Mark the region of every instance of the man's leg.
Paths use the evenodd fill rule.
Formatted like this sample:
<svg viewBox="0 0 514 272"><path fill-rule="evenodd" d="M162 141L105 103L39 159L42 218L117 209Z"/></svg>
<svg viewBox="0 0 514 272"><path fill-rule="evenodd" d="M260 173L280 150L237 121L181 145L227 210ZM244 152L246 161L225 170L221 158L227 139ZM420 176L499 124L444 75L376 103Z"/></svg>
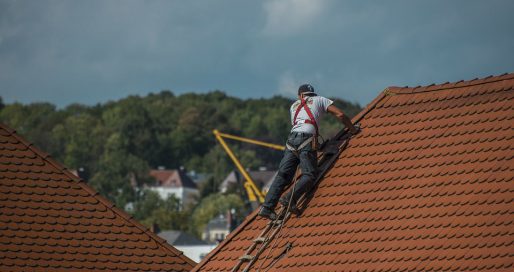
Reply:
<svg viewBox="0 0 514 272"><path fill-rule="evenodd" d="M262 206L267 208L273 210L277 204L280 197L284 189L291 181L294 175L299 162L299 160L291 151L286 149L283 157L280 163L278 172L269 190L266 195L265 200Z"/></svg>
<svg viewBox="0 0 514 272"><path fill-rule="evenodd" d="M299 157L300 162L300 166L302 173L301 177L297 182L294 189L294 194L292 200L291 204L294 208L297 202L301 195L302 195L311 189L314 184L315 179L317 174L317 161L316 152L310 148L306 148L300 152ZM288 194L284 196L285 199L288 203L291 198L291 194L293 193L293 190L290 190Z"/></svg>

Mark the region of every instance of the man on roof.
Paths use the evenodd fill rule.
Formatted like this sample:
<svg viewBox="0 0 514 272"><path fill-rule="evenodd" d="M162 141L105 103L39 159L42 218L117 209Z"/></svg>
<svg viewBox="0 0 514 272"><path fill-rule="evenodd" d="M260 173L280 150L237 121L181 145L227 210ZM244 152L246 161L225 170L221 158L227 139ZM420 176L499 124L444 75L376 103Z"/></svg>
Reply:
<svg viewBox="0 0 514 272"><path fill-rule="evenodd" d="M358 129L353 125L350 119L346 116L342 110L333 105L333 101L316 94L313 87L309 84L302 84L298 90L298 100L293 103L290 109L292 128L287 140L284 155L280 163L278 172L266 196L265 200L260 209L258 214L263 217L273 220L277 219L277 215L274 210L279 201L285 208L289 207L290 212L299 213L296 204L301 195L310 190L314 184L315 179L317 172L317 139L319 134L318 127L319 120L326 112L330 113L340 120L349 130L350 133L354 134L358 133ZM293 189L287 194L281 198L280 197L285 187L291 183L299 164L302 174Z"/></svg>

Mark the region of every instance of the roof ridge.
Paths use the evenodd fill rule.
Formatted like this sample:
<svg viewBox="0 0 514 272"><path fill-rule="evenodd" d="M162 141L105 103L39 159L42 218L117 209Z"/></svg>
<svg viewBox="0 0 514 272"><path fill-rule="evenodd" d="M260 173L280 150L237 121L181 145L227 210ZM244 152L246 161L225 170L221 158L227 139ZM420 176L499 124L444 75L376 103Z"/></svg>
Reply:
<svg viewBox="0 0 514 272"><path fill-rule="evenodd" d="M196 263L186 256L182 252L168 244L165 239L159 237L148 228L141 224L130 215L118 208L111 202L102 196L95 190L84 182L84 180L71 173L65 166L53 159L49 153L44 152L32 144L16 133L16 130L10 128L6 125L0 122L0 128L6 130L10 135L14 137L43 160L47 162L79 185L84 190L108 209L122 218L127 222L130 223L147 235L158 244L159 244L185 261L194 267Z"/></svg>
<svg viewBox="0 0 514 272"><path fill-rule="evenodd" d="M514 72L510 73L506 73L496 76L490 75L486 77L480 78L476 78L469 80L462 80L454 82L447 82L440 84L432 84L424 86L420 86L412 87L407 86L403 87L393 86L386 88L386 95L391 95L408 94L430 92L461 88L486 84L507 80L514 79Z"/></svg>

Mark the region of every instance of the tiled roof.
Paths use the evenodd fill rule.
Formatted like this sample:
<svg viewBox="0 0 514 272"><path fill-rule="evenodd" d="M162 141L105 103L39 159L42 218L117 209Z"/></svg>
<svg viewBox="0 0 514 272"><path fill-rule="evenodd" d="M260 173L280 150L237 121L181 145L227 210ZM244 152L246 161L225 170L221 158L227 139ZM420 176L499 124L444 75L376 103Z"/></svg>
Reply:
<svg viewBox="0 0 514 272"><path fill-rule="evenodd" d="M12 130L0 123L0 271L188 271L196 264L170 245L109 202L61 165L23 139Z"/></svg>
<svg viewBox="0 0 514 272"><path fill-rule="evenodd" d="M319 185L300 217L292 216L250 269L255 272L260 266L261 271L502 271L514 271L514 73L501 76L422 87L388 88L354 119L362 124L363 131L352 139L320 181ZM256 217L254 212L192 271L230 271L268 222ZM291 246L287 252L288 242Z"/></svg>
<svg viewBox="0 0 514 272"><path fill-rule="evenodd" d="M156 179L158 186L169 187L182 187L196 189L197 187L195 183L181 170L151 170L150 175Z"/></svg>

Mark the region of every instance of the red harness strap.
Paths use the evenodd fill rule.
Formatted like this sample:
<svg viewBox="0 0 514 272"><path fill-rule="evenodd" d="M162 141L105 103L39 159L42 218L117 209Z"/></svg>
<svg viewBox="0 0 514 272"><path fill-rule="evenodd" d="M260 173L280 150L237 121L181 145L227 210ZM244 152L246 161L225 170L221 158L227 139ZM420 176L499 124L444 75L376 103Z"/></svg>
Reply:
<svg viewBox="0 0 514 272"><path fill-rule="evenodd" d="M294 118L294 125L298 124L297 123L297 117L301 109L304 108L310 120L305 120L305 123L312 124L315 128L316 132L316 136L319 135L318 131L318 127L315 119L311 111L307 105L307 100L302 98L301 100L301 104L298 107L295 113Z"/></svg>

